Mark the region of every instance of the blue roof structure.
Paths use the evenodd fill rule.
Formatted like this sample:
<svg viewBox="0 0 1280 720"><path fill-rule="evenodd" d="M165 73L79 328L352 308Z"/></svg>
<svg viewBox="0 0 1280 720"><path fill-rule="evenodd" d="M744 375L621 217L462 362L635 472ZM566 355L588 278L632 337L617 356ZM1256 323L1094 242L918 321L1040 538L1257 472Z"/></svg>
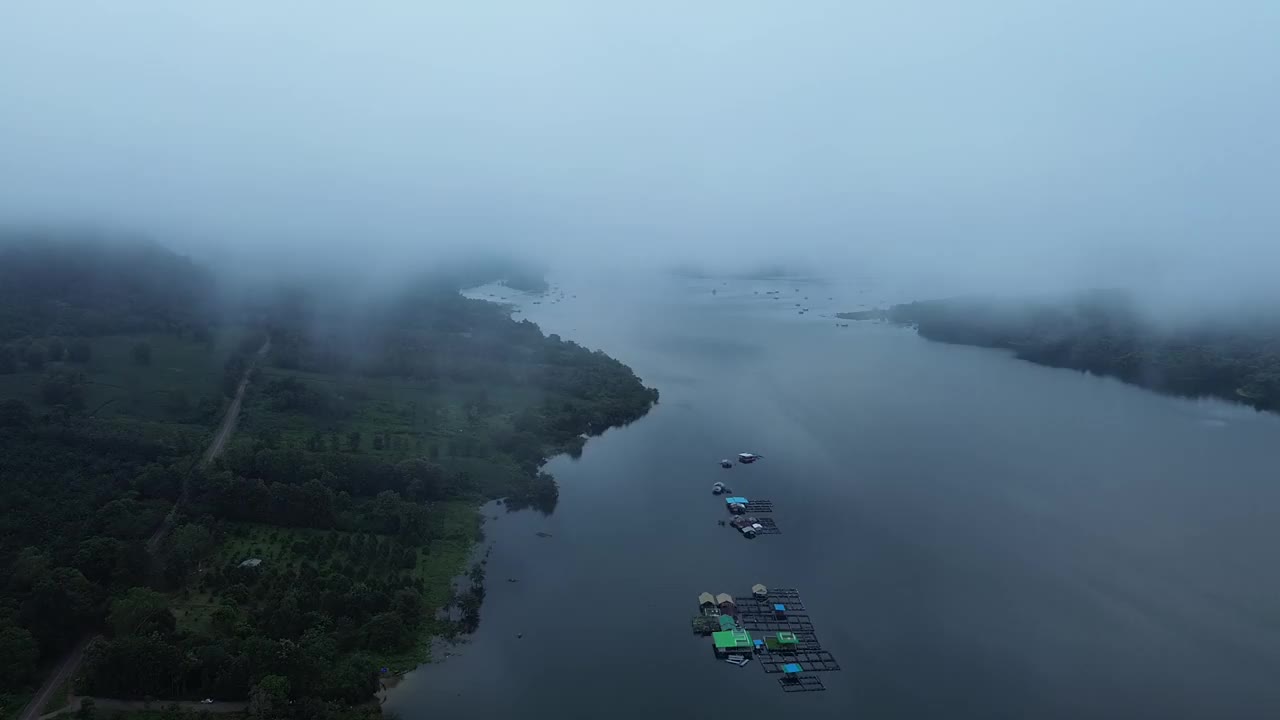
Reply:
<svg viewBox="0 0 1280 720"><path fill-rule="evenodd" d="M777 612L785 612L785 604L774 604L773 609Z"/></svg>
<svg viewBox="0 0 1280 720"><path fill-rule="evenodd" d="M764 641L760 639L756 639L755 641L754 639L754 644L758 647L764 645Z"/></svg>
<svg viewBox="0 0 1280 720"><path fill-rule="evenodd" d="M726 498L726 504L747 504L749 501L744 497L735 496Z"/></svg>
<svg viewBox="0 0 1280 720"><path fill-rule="evenodd" d="M801 666L797 663L788 663L783 666L783 672L789 674L798 673L802 671Z"/></svg>

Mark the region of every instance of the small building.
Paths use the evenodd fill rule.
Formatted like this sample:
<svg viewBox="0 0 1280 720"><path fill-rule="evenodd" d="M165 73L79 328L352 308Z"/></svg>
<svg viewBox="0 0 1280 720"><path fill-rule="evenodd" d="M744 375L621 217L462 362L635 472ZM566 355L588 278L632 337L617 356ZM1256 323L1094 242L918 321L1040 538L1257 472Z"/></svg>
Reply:
<svg viewBox="0 0 1280 720"><path fill-rule="evenodd" d="M719 654L752 654L754 645L752 639L747 631L742 629L733 629L735 630L717 632L712 634L715 651Z"/></svg>
<svg viewBox="0 0 1280 720"><path fill-rule="evenodd" d="M713 609L716 605L715 597L710 592L702 592L698 597L699 607L704 610L709 609Z"/></svg>
<svg viewBox="0 0 1280 720"><path fill-rule="evenodd" d="M731 631L737 628L737 625L733 617L726 615L720 615L718 619L719 627L720 631Z"/></svg>
<svg viewBox="0 0 1280 720"><path fill-rule="evenodd" d="M736 614L736 604L732 596L722 592L715 597L716 604L722 614L731 615Z"/></svg>
<svg viewBox="0 0 1280 720"><path fill-rule="evenodd" d="M786 663L782 668L786 678L790 680L798 676L802 671L802 667L797 663Z"/></svg>
<svg viewBox="0 0 1280 720"><path fill-rule="evenodd" d="M733 504L738 504L745 505L749 502L747 498L739 496L733 496L726 498L726 504L732 505Z"/></svg>
<svg viewBox="0 0 1280 720"><path fill-rule="evenodd" d="M768 594L768 590L766 586L762 584L754 584L751 589L753 596L760 599L766 598Z"/></svg>
<svg viewBox="0 0 1280 720"><path fill-rule="evenodd" d="M785 617L786 613L786 609L785 604L777 603L773 605L774 615L779 618Z"/></svg>
<svg viewBox="0 0 1280 720"><path fill-rule="evenodd" d="M799 647L799 641L797 636L792 632L782 631L765 638L765 644L769 651L786 652L795 652Z"/></svg>
<svg viewBox="0 0 1280 720"><path fill-rule="evenodd" d="M262 561L260 558L250 558L243 561L239 564L239 567L244 568L255 568L261 565Z"/></svg>

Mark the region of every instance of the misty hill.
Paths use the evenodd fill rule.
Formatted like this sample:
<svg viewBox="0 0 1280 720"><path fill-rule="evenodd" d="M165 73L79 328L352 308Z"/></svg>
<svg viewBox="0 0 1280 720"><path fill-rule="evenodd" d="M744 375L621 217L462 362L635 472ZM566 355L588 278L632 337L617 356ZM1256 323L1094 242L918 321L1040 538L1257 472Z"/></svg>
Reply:
<svg viewBox="0 0 1280 720"><path fill-rule="evenodd" d="M302 718L345 719L376 690L379 667L409 668L423 658L430 636L475 627L483 585L455 597L451 580L464 571L479 533L478 503L503 497L509 506L553 507L559 493L542 466L553 453L581 451L586 436L643 416L658 398L624 363L513 319L498 305L462 298L456 288L511 273L514 267L489 263L426 269L414 283L378 285L366 279L246 288L233 305L220 304L214 289L229 280L155 245L29 238L4 245L0 311L0 505L0 658L0 708L9 709L40 680L40 669L86 633L94 635L81 668L81 693L115 698L240 699L273 691ZM205 470L197 463L219 418L268 337L271 351L252 372L237 431L224 454ZM176 503L176 520L151 553L147 542ZM437 610L452 603L464 611L461 626L437 618Z"/></svg>
<svg viewBox="0 0 1280 720"><path fill-rule="evenodd" d="M150 243L12 234L0 237L0 342L26 336L92 336L116 333L155 332L179 333L200 331L210 322L214 288L213 274L168 250Z"/></svg>
<svg viewBox="0 0 1280 720"><path fill-rule="evenodd" d="M1097 291L1059 300L1021 301L980 298L958 298L907 303L880 310L838 314L842 319L882 319L915 326L921 336L935 341L1010 349L1020 358L1048 366L1070 368L1113 377L1160 392L1189 396L1214 396L1241 402L1263 410L1280 411L1280 318L1263 312L1253 315L1200 319L1175 325L1158 323L1122 291Z"/></svg>

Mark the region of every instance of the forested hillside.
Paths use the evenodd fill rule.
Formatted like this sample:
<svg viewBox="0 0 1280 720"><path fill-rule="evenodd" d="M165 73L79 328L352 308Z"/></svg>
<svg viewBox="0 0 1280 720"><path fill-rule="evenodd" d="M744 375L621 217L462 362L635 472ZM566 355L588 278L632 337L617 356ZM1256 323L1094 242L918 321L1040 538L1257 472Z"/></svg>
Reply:
<svg viewBox="0 0 1280 720"><path fill-rule="evenodd" d="M0 566L6 569L0 594L0 700L11 711L40 680L45 667L83 635L94 635L77 678L78 691L99 697L246 700L277 706L274 717L338 718L373 694L381 668L406 669L422 658L430 635L462 629L437 617L446 604L462 609L464 627L477 623L481 586L455 598L450 581L465 570L480 529L477 507L485 499L506 498L508 505L553 509L558 490L541 466L552 453L580 451L585 436L641 417L658 398L622 363L512 319L497 305L464 299L443 275L369 298L337 288L291 287L255 293L253 305L218 307L212 275L160 248L24 240L0 250L24 267L20 292L5 268L1 336L12 363L0 369ZM268 336L272 350L254 372L236 434L224 454L206 469L197 462L234 389ZM174 530L149 555L146 543L174 502L180 503Z"/></svg>
<svg viewBox="0 0 1280 720"><path fill-rule="evenodd" d="M1261 410L1280 411L1280 316L1264 308L1253 314L1236 314L1211 320L1158 321L1143 312L1124 292L1098 291L1059 301L1020 302L977 298L961 298L907 303L883 310L840 314L843 319L883 319L916 326L921 336L937 341L1011 349L1018 357L1044 365L1076 369L1114 377L1161 392L1190 396L1215 396L1252 405Z"/></svg>

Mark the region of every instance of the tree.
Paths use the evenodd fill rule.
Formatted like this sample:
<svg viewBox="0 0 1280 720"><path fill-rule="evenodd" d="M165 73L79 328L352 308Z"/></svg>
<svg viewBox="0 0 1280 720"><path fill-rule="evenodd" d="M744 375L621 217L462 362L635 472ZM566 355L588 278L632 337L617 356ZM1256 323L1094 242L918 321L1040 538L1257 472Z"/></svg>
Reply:
<svg viewBox="0 0 1280 720"><path fill-rule="evenodd" d="M20 616L25 624L41 643L42 648L60 648L67 644L95 618L97 606L96 596L99 589L88 581L80 571L72 568L60 567L37 579L27 600L22 606Z"/></svg>
<svg viewBox="0 0 1280 720"><path fill-rule="evenodd" d="M248 714L253 720L270 720L281 717L287 712L290 689L290 683L288 678L280 675L266 675L253 686L250 692Z"/></svg>
<svg viewBox="0 0 1280 720"><path fill-rule="evenodd" d="M400 511L402 502L399 494L392 490L386 490L379 493L369 505L369 516L376 526L379 533L396 534L400 528Z"/></svg>
<svg viewBox="0 0 1280 720"><path fill-rule="evenodd" d="M150 344L144 341L134 345L131 352L134 363L143 366L147 366L151 364L152 352Z"/></svg>
<svg viewBox="0 0 1280 720"><path fill-rule="evenodd" d="M130 589L122 596L114 600L111 604L107 620L114 634L120 636L136 633L141 629L151 624L161 616L167 614L171 616L168 598L162 594L145 587L136 587Z"/></svg>
<svg viewBox="0 0 1280 720"><path fill-rule="evenodd" d="M118 539L96 535L81 541L72 562L88 579L101 585L109 585L118 574L123 574L128 570L127 547Z"/></svg>
<svg viewBox="0 0 1280 720"><path fill-rule="evenodd" d="M421 622L424 612L424 605L422 597L417 591L406 588L397 591L393 599L392 606L394 611L408 627L415 627ZM414 557L416 561L416 553Z"/></svg>
<svg viewBox="0 0 1280 720"><path fill-rule="evenodd" d="M180 571L184 573L196 564L209 550L212 546L212 536L205 526L194 523L186 523L176 528L172 534L171 545L171 557L177 564Z"/></svg>
<svg viewBox="0 0 1280 720"><path fill-rule="evenodd" d="M15 626L0 628L0 690L22 688L31 677L40 653L36 640L27 629Z"/></svg>
<svg viewBox="0 0 1280 720"><path fill-rule="evenodd" d="M399 615L393 612L384 612L374 616L364 625L363 632L365 639L365 648L376 651L394 651L404 648L410 638L406 625Z"/></svg>

